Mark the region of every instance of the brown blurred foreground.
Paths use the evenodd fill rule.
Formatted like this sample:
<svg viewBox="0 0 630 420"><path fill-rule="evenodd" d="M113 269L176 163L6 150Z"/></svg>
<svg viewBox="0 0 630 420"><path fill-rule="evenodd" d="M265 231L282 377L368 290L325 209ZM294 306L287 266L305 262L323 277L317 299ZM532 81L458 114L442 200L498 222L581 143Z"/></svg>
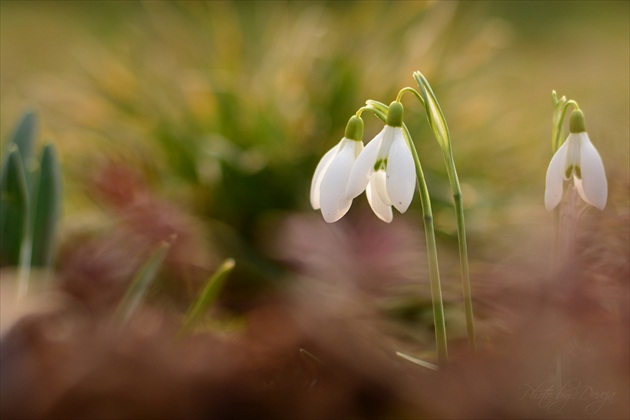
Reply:
<svg viewBox="0 0 630 420"><path fill-rule="evenodd" d="M374 303L375 290L347 283L326 281L321 272L317 281L309 265L318 261L305 240L294 237L290 247L306 246L303 253L292 253L294 270L304 273L289 287L279 288L252 302L238 321L222 321L187 336L180 333L181 318L167 305L146 305L123 327L112 320L113 299L94 302L94 294L111 295L110 283L91 283L90 293L77 293L76 267L66 265L62 271L57 308L23 317L1 338L1 418L6 419L70 419L75 418L142 419L207 418L218 419L275 418L350 419L379 418L628 418L628 209L615 200L615 190L609 208L604 213L588 213L578 236L575 257L555 276L545 275L534 260L528 268L486 267L477 273L476 299L480 347L475 353L452 341L449 365L436 372L395 357L396 350L412 354L432 350L392 335L394 321L385 318ZM107 261L100 261L100 272L107 272ZM110 259L111 269L120 261Z"/></svg>

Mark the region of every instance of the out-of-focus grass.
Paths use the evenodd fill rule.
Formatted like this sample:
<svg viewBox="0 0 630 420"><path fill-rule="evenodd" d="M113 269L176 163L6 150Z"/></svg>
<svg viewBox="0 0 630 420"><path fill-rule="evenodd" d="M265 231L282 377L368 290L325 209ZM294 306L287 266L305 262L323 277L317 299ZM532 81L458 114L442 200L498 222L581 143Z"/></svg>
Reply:
<svg viewBox="0 0 630 420"><path fill-rule="evenodd" d="M287 211L309 211L308 187L317 159L341 136L348 117L368 98L389 102L399 88L413 84L412 71L421 70L432 83L446 115L453 137L455 157L463 186L472 258L497 258L521 233L546 230L552 218L542 207L545 169L550 157L551 89L577 100L584 109L591 138L603 156L611 184L619 177L628 178L628 49L628 3L619 2L146 2L2 2L0 84L3 139L25 107L35 107L40 113L45 133L58 144L66 173L67 195L64 224L67 231L84 222L98 225L109 216L84 195L85 182L105 156L113 156L137 168L157 193L178 203L206 220L223 253L251 260L255 270L266 270L258 255L265 253L259 239L268 220ZM442 236L453 239L455 225L442 158L427 129L425 118L410 98L405 98L407 119L418 146L434 200L437 227ZM379 129L377 121L367 124L366 140ZM416 217L419 207L417 198L410 214L401 217Z"/></svg>

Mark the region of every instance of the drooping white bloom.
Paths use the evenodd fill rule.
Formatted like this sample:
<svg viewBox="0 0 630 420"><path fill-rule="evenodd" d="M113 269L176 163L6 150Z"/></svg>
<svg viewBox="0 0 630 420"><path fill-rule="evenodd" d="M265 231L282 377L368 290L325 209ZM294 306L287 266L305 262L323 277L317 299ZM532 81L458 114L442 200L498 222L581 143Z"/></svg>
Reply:
<svg viewBox="0 0 630 420"><path fill-rule="evenodd" d="M607 182L603 163L599 154L591 142L585 129L583 113L576 109L571 115L570 126L570 133L563 145L557 150L552 159L547 170L546 177L545 205L548 210L555 208L561 200L563 195L564 181L573 181L580 196L585 202L601 210L605 207L607 199Z"/></svg>
<svg viewBox="0 0 630 420"><path fill-rule="evenodd" d="M323 156L316 168L311 184L310 199L312 207L316 210L320 209L325 221L329 223L335 222L345 215L350 208L353 198L348 198L346 194L346 187L353 165L363 149L362 137L363 133L363 123L361 119L353 116L348 123L345 136L340 142Z"/></svg>
<svg viewBox="0 0 630 420"><path fill-rule="evenodd" d="M365 148L359 156L354 164L347 184L346 195L349 200L361 194L365 190L370 205L375 214L382 220L388 223L393 220L392 206L402 213L407 210L412 200L416 183L415 172L415 163L410 149L404 137L402 126L402 106L398 101L390 105L390 115L392 108L396 107L395 112L401 114L392 120L388 114L388 123L383 129Z"/></svg>

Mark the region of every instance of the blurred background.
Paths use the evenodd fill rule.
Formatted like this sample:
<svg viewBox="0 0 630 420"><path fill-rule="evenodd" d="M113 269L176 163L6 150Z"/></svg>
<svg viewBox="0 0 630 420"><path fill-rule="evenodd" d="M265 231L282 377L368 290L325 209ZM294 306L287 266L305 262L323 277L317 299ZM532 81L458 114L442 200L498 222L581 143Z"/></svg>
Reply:
<svg viewBox="0 0 630 420"><path fill-rule="evenodd" d="M629 45L628 2L406 2L203 2L199 1L93 2L1 2L1 134L5 143L23 112L33 109L39 117L39 138L57 146L64 171L64 200L59 261L66 268L86 259L78 250L111 233L113 226L124 226L120 237L140 236L121 257L175 234L179 237L180 278L202 279L223 257L235 257L241 274L234 290L255 294L294 269L322 265L309 259L315 251L322 261L336 259L335 240L321 246L321 233L360 227L366 252L400 254L388 244L379 247L369 233L386 229L368 212L364 196L357 199L347 217L335 226L327 226L308 204L310 180L319 158L341 138L348 117L369 98L389 103L400 88L413 85L412 71L421 70L433 86L449 123L464 197L473 274L476 266L547 257L553 216L542 208L545 170L550 158L551 90L578 101L586 115L589 133L605 162L613 199L626 208L629 152ZM447 289L457 287L457 265L452 256L456 241L451 199L441 155L430 135L423 112L412 97L405 97L406 119L419 149L432 196ZM420 248L422 243L418 198L409 212L395 220ZM367 119L366 141L379 131L380 122Z"/></svg>
<svg viewBox="0 0 630 420"><path fill-rule="evenodd" d="M400 322L388 326L392 335L431 350L433 332L419 198L415 198L409 211L387 226L372 214L363 195L356 199L347 216L328 226L308 202L311 177L321 156L341 139L348 118L370 98L389 104L401 88L415 85L411 74L419 69L431 83L448 122L465 205L472 279L482 344L492 348L495 332L509 330L510 301L497 305L497 289L544 276L551 261L554 216L543 208L545 172L551 156L551 90L577 101L585 114L589 136L603 158L609 182L609 204L603 214L591 209L588 220L601 240L584 247L596 261L588 275L614 285L604 296L627 296L630 116L630 4L622 1L489 2L423 1L232 1L1 1L0 6L0 131L3 150L24 111L33 110L38 118L38 142L55 144L62 164L64 199L55 270L65 291L94 312L106 311L119 301L135 271L160 241L169 240L173 244L152 294L154 300L181 313L223 258L234 257L237 266L221 298L222 309L233 316L249 312L268 291L287 289L308 278L325 287L314 301L297 299L315 312L331 308L320 304L359 292ZM423 110L411 95L405 95L406 120L417 146L432 196L450 339L465 341L455 223L450 190L440 150L430 134ZM366 142L381 130L382 123L366 114ZM622 314L628 300L614 301L612 312Z"/></svg>

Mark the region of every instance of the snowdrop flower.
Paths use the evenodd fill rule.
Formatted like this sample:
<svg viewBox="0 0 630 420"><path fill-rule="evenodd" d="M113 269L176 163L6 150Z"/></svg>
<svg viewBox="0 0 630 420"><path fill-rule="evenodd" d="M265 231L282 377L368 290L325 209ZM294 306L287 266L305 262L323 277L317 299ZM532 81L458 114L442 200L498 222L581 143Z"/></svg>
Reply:
<svg viewBox="0 0 630 420"><path fill-rule="evenodd" d="M546 175L545 206L549 210L555 208L562 199L564 182L572 179L579 194L585 202L601 210L605 207L607 199L607 182L602 159L591 142L585 128L584 116L581 110L573 110L570 119L570 133L563 145L556 151L549 165Z"/></svg>
<svg viewBox="0 0 630 420"><path fill-rule="evenodd" d="M335 222L345 215L350 208L353 198L346 198L346 187L353 164L363 149L362 139L363 135L363 121L360 117L352 116L349 121L346 128L345 135L340 142L323 156L316 169L312 180L310 196L311 205L316 210L321 209L325 221L329 223Z"/></svg>
<svg viewBox="0 0 630 420"><path fill-rule="evenodd" d="M415 172L415 163L410 149L404 137L402 126L403 116L403 105L399 102L393 102L389 108L386 127L365 147L354 164L347 183L346 198L352 199L359 195L365 190L369 204L376 215L382 220L388 223L393 220L392 206L402 213L407 210L412 200L416 183Z"/></svg>

